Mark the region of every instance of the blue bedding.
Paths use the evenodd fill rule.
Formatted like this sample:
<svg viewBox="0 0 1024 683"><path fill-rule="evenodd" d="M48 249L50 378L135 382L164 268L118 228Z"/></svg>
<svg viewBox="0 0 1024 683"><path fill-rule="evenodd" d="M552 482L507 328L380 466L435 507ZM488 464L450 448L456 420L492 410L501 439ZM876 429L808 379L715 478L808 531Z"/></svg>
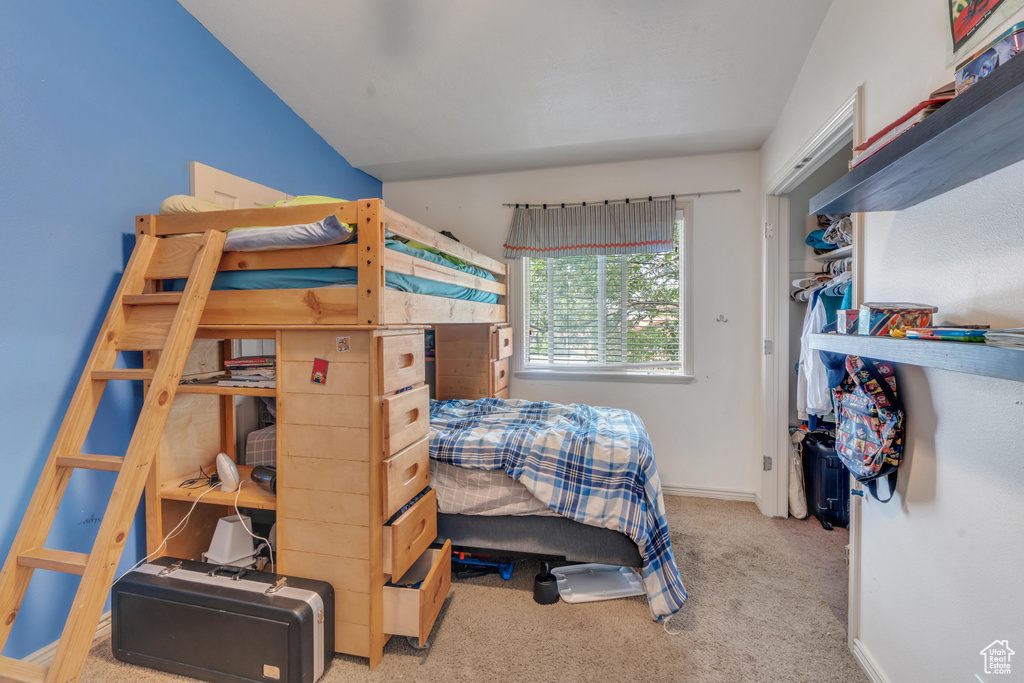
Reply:
<svg viewBox="0 0 1024 683"><path fill-rule="evenodd" d="M687 597L670 544L661 486L649 437L641 419L630 411L612 408L484 398L474 402L465 400L431 401L430 425L431 429L430 458L460 467L490 470L501 469L552 510L574 521L622 532L636 543L643 562L642 574L652 616L659 620L678 611Z"/></svg>
<svg viewBox="0 0 1024 683"><path fill-rule="evenodd" d="M248 270L218 272L213 281L212 290L300 289L338 285L357 285L357 268L309 268L303 269ZM388 288L409 292L486 303L498 303L498 294L398 273L386 272L385 283ZM466 273L494 281L493 275L487 271L470 265L458 266L438 254L409 246L397 240L388 239L384 242L386 247ZM184 280L173 280L167 288L173 291L180 291L184 286Z"/></svg>

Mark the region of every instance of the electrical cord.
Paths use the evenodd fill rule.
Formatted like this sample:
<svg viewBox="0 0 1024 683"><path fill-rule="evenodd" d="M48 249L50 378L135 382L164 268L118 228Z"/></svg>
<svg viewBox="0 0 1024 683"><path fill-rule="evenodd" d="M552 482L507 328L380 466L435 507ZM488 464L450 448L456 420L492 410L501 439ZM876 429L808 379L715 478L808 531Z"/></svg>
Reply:
<svg viewBox="0 0 1024 683"><path fill-rule="evenodd" d="M263 541L266 545L270 554L270 562L271 572L274 572L274 550L268 539L257 535L252 532L242 520L242 516L238 507L238 501L242 487L246 482L240 480L234 501L234 508L239 518L242 522L241 526L249 535L258 540ZM258 546L254 553L258 552L260 548Z"/></svg>
<svg viewBox="0 0 1024 683"><path fill-rule="evenodd" d="M112 584L116 584L119 580L129 573L159 554L166 545L166 543L177 535L183 530L196 506L203 497L222 485L218 483L213 485L206 491L199 495L194 501L189 511L179 524L162 540L155 551L141 560L115 579Z"/></svg>

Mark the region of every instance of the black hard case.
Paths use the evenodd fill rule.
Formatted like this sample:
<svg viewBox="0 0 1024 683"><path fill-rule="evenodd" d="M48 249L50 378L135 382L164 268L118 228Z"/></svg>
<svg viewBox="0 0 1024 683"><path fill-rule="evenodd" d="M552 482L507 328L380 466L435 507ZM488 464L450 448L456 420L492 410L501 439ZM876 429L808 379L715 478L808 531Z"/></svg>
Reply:
<svg viewBox="0 0 1024 683"><path fill-rule="evenodd" d="M241 681L313 683L327 667L334 654L334 590L330 583L253 571L231 577L237 569L166 557L154 560L149 567L132 571L112 586L111 599L113 656L122 661L216 683L236 683ZM265 592L281 579L286 579L283 589L276 592ZM177 563L182 566L164 575L154 573ZM322 604L322 616L316 608ZM322 630L322 641L316 634Z"/></svg>
<svg viewBox="0 0 1024 683"><path fill-rule="evenodd" d="M849 522L849 500L850 482L848 472L835 450L835 441L831 433L823 431L813 431L808 433L802 442L802 455L805 489L809 510L827 530L835 526L846 528Z"/></svg>

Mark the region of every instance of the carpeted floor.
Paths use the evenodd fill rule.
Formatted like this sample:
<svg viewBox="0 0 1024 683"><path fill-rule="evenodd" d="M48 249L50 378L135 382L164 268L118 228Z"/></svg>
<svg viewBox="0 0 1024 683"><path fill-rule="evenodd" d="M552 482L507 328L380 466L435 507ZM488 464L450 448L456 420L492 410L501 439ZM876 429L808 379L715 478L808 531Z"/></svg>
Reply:
<svg viewBox="0 0 1024 683"><path fill-rule="evenodd" d="M785 538L813 583L841 624L846 628L848 621L848 586L849 578L844 549L849 542L849 533L847 529L836 527L830 530L824 529L814 516L801 520L794 518L772 518L773 522Z"/></svg>
<svg viewBox="0 0 1024 683"><path fill-rule="evenodd" d="M690 599L668 625L676 636L651 621L645 600L639 597L584 604L537 605L532 599L532 581L541 566L538 562L518 561L513 578L506 582L495 575L453 582L453 591L435 626L430 650L416 651L402 638L392 638L385 648L384 662L372 673L363 659L337 655L322 682L407 680L414 681L474 682L491 679L506 681L570 681L615 680L724 682L868 681L846 646L846 633L775 524L749 503L666 496L672 543ZM109 638L93 647L82 681L145 683L186 679L117 662L110 654Z"/></svg>

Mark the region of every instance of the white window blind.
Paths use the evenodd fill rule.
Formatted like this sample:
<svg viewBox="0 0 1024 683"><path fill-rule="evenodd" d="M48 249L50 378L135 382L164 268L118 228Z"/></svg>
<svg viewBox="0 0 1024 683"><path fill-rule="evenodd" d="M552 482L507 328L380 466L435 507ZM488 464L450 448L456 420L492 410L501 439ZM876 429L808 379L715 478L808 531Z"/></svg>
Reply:
<svg viewBox="0 0 1024 683"><path fill-rule="evenodd" d="M678 371L682 368L680 234L683 225L681 215L673 230L674 249L666 252L617 255L596 255L541 259L524 259L525 286L524 317L528 329L523 369Z"/></svg>

